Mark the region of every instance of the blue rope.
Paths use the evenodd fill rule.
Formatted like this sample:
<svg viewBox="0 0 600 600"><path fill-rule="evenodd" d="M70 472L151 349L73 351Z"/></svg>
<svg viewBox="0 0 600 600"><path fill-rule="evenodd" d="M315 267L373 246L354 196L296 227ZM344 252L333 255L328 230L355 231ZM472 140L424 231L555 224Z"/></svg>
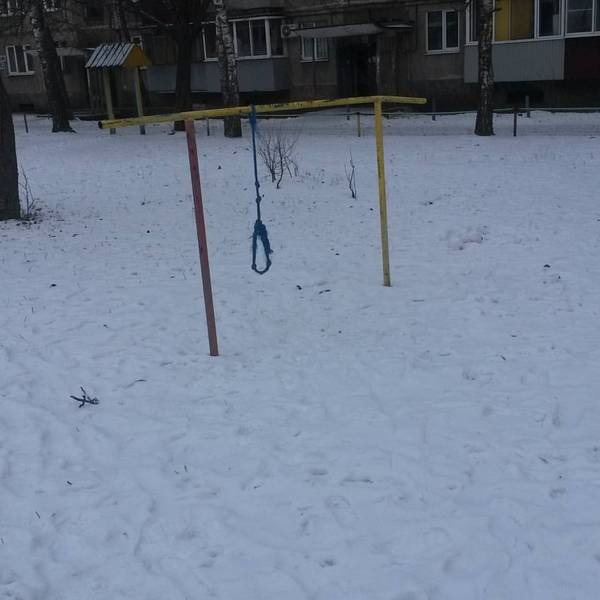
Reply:
<svg viewBox="0 0 600 600"><path fill-rule="evenodd" d="M256 132L257 122L255 105L251 105L251 109L249 121L250 121L252 136L253 156L256 197L257 218L254 225L254 229L252 239L252 270L261 275L267 272L272 264L270 256L273 252L271 248L266 227L261 220L261 208L260 206L262 198L260 192L260 185L258 175L256 143ZM264 269L259 269L256 264L257 253L258 249L258 239L262 244L266 261Z"/></svg>

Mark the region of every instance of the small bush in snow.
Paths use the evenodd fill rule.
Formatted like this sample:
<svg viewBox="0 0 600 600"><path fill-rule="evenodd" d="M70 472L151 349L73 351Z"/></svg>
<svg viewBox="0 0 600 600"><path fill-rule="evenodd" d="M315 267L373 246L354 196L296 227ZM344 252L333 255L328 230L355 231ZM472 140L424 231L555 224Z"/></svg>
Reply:
<svg viewBox="0 0 600 600"><path fill-rule="evenodd" d="M353 199L357 198L356 180L355 167L353 160L352 152L350 151L349 165L345 164L344 168L350 192Z"/></svg>
<svg viewBox="0 0 600 600"><path fill-rule="evenodd" d="M279 189L283 178L286 173L291 177L298 174L298 167L295 155L295 150L299 135L293 132L289 133L284 132L281 126L271 126L271 124L265 124L258 135L258 153L270 174L272 182L276 184L277 189Z"/></svg>

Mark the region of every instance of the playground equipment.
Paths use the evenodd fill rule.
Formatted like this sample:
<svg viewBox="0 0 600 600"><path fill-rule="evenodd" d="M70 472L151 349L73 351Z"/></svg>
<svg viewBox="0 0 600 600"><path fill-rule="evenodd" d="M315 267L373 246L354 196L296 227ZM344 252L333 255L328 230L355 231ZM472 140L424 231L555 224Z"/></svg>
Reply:
<svg viewBox="0 0 600 600"><path fill-rule="evenodd" d="M138 117L144 117L140 75L140 68L150 66L151 62L140 46L134 43L121 42L112 44L102 44L95 49L84 67L89 70L95 70L100 69L102 73L105 101L108 119L114 119L113 94L111 87L111 77L110 72L120 68L130 69L133 74L136 104ZM145 125L140 123L140 134L145 135ZM111 128L109 133L114 134L115 130Z"/></svg>
<svg viewBox="0 0 600 600"><path fill-rule="evenodd" d="M211 356L218 356L218 346L210 274L202 197L196 141L195 120L233 116L249 116L256 119L256 114L331 108L358 105L373 105L374 111L380 218L383 274L383 286L391 286L389 256L386 189L384 155L382 109L383 104L400 104L419 105L426 104L427 99L418 97L378 96L357 97L329 100L317 100L191 111L171 114L121 119L111 119L99 122L99 128L109 129L177 121L184 121L185 125L196 221L210 353ZM260 196L257 173L255 169L255 181L257 197L257 217L253 238L253 269L260 272L256 267L256 248L258 239L262 240L268 265L270 266L270 248L260 213ZM256 122L252 128L255 135Z"/></svg>

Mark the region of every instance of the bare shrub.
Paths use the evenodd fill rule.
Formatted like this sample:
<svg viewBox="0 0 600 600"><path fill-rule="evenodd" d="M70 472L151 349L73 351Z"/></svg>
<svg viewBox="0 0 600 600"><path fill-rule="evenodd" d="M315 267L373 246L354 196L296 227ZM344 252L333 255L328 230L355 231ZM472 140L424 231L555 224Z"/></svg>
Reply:
<svg viewBox="0 0 600 600"><path fill-rule="evenodd" d="M34 196L26 173L24 169L21 169L21 175L19 183L19 187L21 188L21 204L22 208L21 215L22 220L27 221L33 221L36 216L39 212L39 210L36 205L37 200Z"/></svg>
<svg viewBox="0 0 600 600"><path fill-rule="evenodd" d="M299 136L297 131L285 132L281 124L276 125L265 122L258 133L258 139L257 150L260 157L271 176L271 181L276 184L278 190L286 172L291 178L298 174L298 167L295 152Z"/></svg>

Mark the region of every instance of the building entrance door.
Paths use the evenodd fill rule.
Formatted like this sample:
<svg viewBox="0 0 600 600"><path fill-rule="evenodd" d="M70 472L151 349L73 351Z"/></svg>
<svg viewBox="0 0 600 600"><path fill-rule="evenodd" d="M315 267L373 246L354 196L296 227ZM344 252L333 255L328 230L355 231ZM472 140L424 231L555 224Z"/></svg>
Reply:
<svg viewBox="0 0 600 600"><path fill-rule="evenodd" d="M337 59L338 69L338 93L340 97L365 96L377 94L376 67L376 45L375 36L369 36L365 38L348 38L338 41Z"/></svg>

